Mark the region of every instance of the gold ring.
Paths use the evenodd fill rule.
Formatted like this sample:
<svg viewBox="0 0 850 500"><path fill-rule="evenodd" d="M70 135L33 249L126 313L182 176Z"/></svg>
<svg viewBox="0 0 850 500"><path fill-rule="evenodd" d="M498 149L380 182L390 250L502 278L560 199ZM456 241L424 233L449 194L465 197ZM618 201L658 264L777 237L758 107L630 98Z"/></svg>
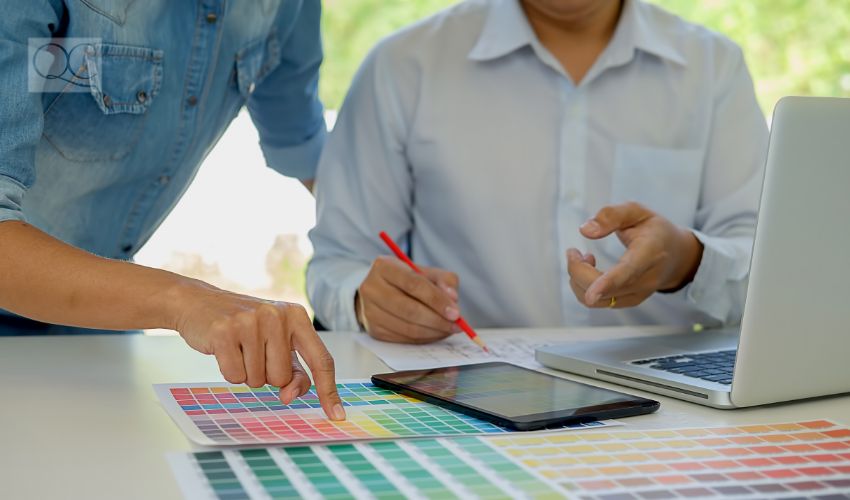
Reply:
<svg viewBox="0 0 850 500"><path fill-rule="evenodd" d="M616 306L617 300L616 302L616 297L612 296L610 302L608 306L609 308L613 308Z"/></svg>

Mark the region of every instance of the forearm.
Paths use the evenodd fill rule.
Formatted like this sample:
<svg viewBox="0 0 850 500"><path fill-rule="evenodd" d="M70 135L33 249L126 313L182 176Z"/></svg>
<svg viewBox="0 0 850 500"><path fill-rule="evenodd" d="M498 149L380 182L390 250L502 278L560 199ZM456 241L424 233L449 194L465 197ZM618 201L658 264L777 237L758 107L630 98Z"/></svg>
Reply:
<svg viewBox="0 0 850 500"><path fill-rule="evenodd" d="M10 221L0 223L0 307L26 317L45 322L91 328L115 330L153 328L174 328L182 290L200 283L165 271L148 268L130 263L98 257L57 240L34 227L21 222Z"/></svg>

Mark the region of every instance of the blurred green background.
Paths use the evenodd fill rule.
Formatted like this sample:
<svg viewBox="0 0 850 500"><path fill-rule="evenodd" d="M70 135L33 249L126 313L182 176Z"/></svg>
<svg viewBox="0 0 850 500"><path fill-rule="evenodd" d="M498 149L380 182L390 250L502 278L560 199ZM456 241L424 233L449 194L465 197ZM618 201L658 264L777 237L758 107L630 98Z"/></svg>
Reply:
<svg viewBox="0 0 850 500"><path fill-rule="evenodd" d="M742 46L755 81L757 94L764 112L769 115L776 101L784 95L850 96L850 0L651 0L656 4L685 18L724 34ZM320 92L327 109L339 109L354 73L365 55L378 40L400 28L455 3L457 0L324 0L323 26L326 57L322 70Z"/></svg>

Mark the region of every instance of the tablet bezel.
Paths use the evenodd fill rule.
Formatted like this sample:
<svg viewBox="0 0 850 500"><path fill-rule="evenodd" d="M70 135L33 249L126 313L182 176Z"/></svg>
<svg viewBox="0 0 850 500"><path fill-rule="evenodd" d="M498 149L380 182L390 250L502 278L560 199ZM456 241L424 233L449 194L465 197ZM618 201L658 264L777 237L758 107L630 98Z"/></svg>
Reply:
<svg viewBox="0 0 850 500"><path fill-rule="evenodd" d="M504 362L489 362L487 363L461 365L428 369L403 371L373 375L371 379L374 385L484 420L515 430L533 430L564 425L586 423L594 421L652 413L660 407L660 403L654 400L578 382ZM395 380L402 376L426 375L454 369L467 370L487 369L496 365L509 366L513 369L528 371L543 376L552 378L591 389L619 395L629 398L625 401L607 404L564 409L555 411L515 416L507 416L478 407L423 391Z"/></svg>

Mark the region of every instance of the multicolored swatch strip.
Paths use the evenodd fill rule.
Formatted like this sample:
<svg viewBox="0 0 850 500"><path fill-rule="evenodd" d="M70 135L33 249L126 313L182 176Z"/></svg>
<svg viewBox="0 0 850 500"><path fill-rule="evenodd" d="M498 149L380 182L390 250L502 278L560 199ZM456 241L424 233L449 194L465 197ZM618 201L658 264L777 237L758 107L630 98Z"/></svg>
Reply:
<svg viewBox="0 0 850 500"><path fill-rule="evenodd" d="M817 498L845 498L850 496L850 429L827 421L818 421L711 428L633 431L605 431L410 440L322 446L233 450L171 455L173 468L187 498L286 498L297 496L308 498L556 498L619 499L812 497Z"/></svg>
<svg viewBox="0 0 850 500"><path fill-rule="evenodd" d="M452 439L425 439L304 447L296 447L205 452L173 456L172 462L180 480L185 495L190 498L216 498L226 500L249 498L323 498L332 500L354 498L394 499L407 498L447 499L458 498L513 498L554 499L563 497L564 491L505 456L485 442L473 437Z"/></svg>
<svg viewBox="0 0 850 500"><path fill-rule="evenodd" d="M507 433L511 431L479 419L448 410L377 387L366 381L338 383L338 392L347 411L347 420L339 422L329 421L322 411L314 388L288 405L281 404L276 388L270 386L254 389L245 386L189 384L179 385L154 386L167 411L191 440L204 445L261 444L299 444L416 437L426 437ZM587 424L573 425L568 428L601 427L613 423L593 422Z"/></svg>
<svg viewBox="0 0 850 500"><path fill-rule="evenodd" d="M538 472L564 489L583 498L607 498L612 495L625 499L693 498L730 496L735 498L824 495L835 493L850 494L850 429L822 420L807 422L713 428L581 433L541 436L508 436L494 438L490 443L520 463Z"/></svg>

